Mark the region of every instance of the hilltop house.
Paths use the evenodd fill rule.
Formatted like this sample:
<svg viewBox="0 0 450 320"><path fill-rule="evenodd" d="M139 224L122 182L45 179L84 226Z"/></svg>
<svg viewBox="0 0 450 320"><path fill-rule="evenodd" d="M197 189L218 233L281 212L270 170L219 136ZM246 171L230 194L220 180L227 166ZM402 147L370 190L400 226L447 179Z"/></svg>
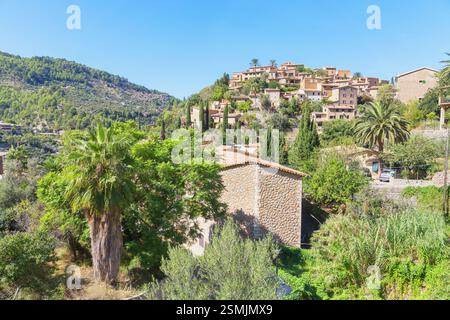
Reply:
<svg viewBox="0 0 450 320"><path fill-rule="evenodd" d="M424 67L395 76L396 81L397 97L401 102L406 103L414 100L418 100L422 99L429 90L436 87L438 81L436 76L438 71L433 69Z"/></svg>
<svg viewBox="0 0 450 320"><path fill-rule="evenodd" d="M355 119L356 115L356 110L354 107L346 105L327 105L322 107L322 112L314 112L311 114L311 118L315 123L319 132L321 131L324 122L336 120L351 120Z"/></svg>
<svg viewBox="0 0 450 320"><path fill-rule="evenodd" d="M346 85L348 86L343 86L337 87L332 89L332 93L329 99L330 103L336 104L340 106L356 107L357 103L358 93L358 89L352 86Z"/></svg>
<svg viewBox="0 0 450 320"><path fill-rule="evenodd" d="M225 189L221 199L228 207L228 214L232 215L240 226L244 235L257 239L269 233L273 236L275 240L282 244L296 247L300 247L310 232L302 229L302 223L306 219L302 212L302 201L303 195L302 178L306 175L298 171L285 167L273 162L262 160L251 154L237 150L232 147L224 147L220 157L220 162L223 166L221 173ZM203 255L204 248L210 241L215 221L206 221L201 219L199 222L202 229L202 236L188 246L195 255Z"/></svg>

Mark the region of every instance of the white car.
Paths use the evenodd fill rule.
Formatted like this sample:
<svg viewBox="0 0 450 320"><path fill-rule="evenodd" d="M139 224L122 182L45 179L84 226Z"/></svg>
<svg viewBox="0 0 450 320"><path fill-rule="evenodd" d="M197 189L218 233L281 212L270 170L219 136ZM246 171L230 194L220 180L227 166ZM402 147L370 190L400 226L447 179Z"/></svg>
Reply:
<svg viewBox="0 0 450 320"><path fill-rule="evenodd" d="M383 169L379 178L379 181L382 182L390 182L391 178L393 178L394 173L390 170L388 169Z"/></svg>

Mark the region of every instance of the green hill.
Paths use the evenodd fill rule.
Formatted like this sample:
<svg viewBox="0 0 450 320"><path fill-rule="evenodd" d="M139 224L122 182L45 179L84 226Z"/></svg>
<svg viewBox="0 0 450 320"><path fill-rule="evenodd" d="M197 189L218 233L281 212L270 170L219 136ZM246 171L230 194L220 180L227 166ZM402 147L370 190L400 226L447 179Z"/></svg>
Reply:
<svg viewBox="0 0 450 320"><path fill-rule="evenodd" d="M57 129L84 128L96 118L104 118L121 121L132 119L148 124L152 122L166 106L171 105L176 99L168 94L153 90L131 83L127 79L73 62L62 59L43 57L24 58L0 52L0 121L14 123L45 131Z"/></svg>

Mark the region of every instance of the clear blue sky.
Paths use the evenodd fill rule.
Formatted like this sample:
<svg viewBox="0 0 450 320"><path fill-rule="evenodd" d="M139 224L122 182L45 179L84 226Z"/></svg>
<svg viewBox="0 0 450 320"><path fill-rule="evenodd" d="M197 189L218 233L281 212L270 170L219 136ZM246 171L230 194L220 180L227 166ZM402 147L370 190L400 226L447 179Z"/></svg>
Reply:
<svg viewBox="0 0 450 320"><path fill-rule="evenodd" d="M275 59L280 63L288 60L316 67L331 65L389 79L394 75L421 66L440 68L439 61L445 58L444 52L450 52L450 0L313 0L142 0L39 0L0 0L0 50L24 56L45 55L69 59L125 77L133 82L170 93L180 98L188 96L211 83L224 72L230 73L247 68L250 60L255 57L265 64L271 59ZM82 30L70 32L66 27L66 8L72 4L81 7ZM367 7L372 4L380 5L382 17L382 30L367 30Z"/></svg>

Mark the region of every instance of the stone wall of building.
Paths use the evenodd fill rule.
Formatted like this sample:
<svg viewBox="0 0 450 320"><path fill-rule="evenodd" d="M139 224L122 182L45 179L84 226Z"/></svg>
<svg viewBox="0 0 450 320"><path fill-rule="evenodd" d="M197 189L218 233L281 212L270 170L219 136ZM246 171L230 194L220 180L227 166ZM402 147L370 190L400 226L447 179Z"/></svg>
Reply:
<svg viewBox="0 0 450 320"><path fill-rule="evenodd" d="M436 72L426 69L422 69L415 72L398 77L397 80L398 99L403 103L407 103L411 101L420 99L424 97L428 90L437 86Z"/></svg>
<svg viewBox="0 0 450 320"><path fill-rule="evenodd" d="M302 181L300 176L274 168L269 168L256 164L244 164L225 168L221 173L225 189L220 200L227 205L228 212L240 226L241 235L245 237L259 238L269 233L273 235L274 239L283 244L297 247L301 246L302 192ZM210 241L215 222L198 218L197 222L202 230L203 237L185 245L196 255L202 255L205 247Z"/></svg>
<svg viewBox="0 0 450 320"><path fill-rule="evenodd" d="M263 229L273 234L275 240L287 245L298 247L301 245L301 224L302 202L302 182L301 177L292 174L279 171L275 174L267 173L265 168L261 168L259 180L259 221Z"/></svg>
<svg viewBox="0 0 450 320"><path fill-rule="evenodd" d="M256 184L258 165L244 165L242 166L237 166L233 168L229 168L221 172L221 174L225 188L221 198L221 201L227 204L229 214L235 214L240 213L251 216L255 216L256 206Z"/></svg>

